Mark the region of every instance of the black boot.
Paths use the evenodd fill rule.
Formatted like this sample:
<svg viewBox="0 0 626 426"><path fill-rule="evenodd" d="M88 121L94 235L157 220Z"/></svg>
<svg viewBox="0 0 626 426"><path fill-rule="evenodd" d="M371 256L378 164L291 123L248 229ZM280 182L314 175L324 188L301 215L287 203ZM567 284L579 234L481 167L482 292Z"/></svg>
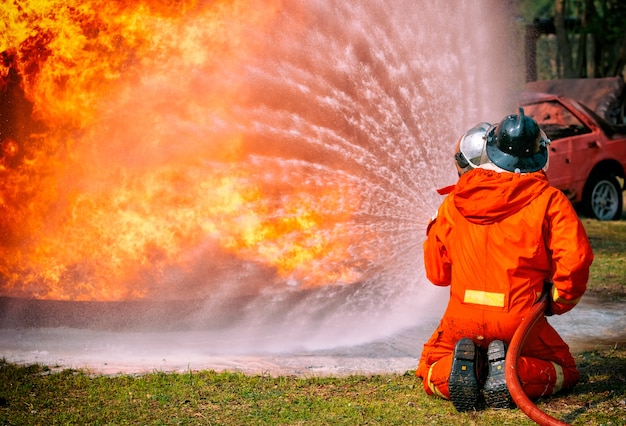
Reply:
<svg viewBox="0 0 626 426"><path fill-rule="evenodd" d="M504 343L500 340L495 340L489 343L487 352L488 364L488 372L483 391L486 404L490 407L499 409L512 408L515 406L513 402L506 383L505 368L506 348Z"/></svg>
<svg viewBox="0 0 626 426"><path fill-rule="evenodd" d="M476 372L478 351L473 341L469 338L462 338L456 344L454 350L454 357L448 383L451 400L454 406L459 412L472 410L477 408L480 396L479 385Z"/></svg>

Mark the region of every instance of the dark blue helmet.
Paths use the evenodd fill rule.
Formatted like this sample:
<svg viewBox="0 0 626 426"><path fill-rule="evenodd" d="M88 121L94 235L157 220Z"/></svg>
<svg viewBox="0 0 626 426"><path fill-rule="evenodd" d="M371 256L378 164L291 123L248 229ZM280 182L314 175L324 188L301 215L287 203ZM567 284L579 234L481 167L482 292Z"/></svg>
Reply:
<svg viewBox="0 0 626 426"><path fill-rule="evenodd" d="M541 170L546 164L548 159L548 153L547 146L550 142L535 120L530 117L524 115L524 110L520 106L518 115L510 115L506 117L498 124L489 129L486 136L486 151L489 158L495 165L505 170L513 172L533 172Z"/></svg>

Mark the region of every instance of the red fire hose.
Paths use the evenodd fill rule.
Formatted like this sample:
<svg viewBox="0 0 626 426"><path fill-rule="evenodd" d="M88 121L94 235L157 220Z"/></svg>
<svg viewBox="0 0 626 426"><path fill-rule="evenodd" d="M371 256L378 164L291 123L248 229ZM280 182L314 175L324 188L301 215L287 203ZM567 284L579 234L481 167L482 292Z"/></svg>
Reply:
<svg viewBox="0 0 626 426"><path fill-rule="evenodd" d="M523 390L517 374L517 361L521 352L521 349L527 337L528 333L539 319L543 318L548 302L548 291L544 293L537 303L532 307L527 318L524 319L517 329L513 336L508 349L505 362L505 375L507 386L513 400L522 411L535 422L542 426L567 426L568 424L552 417L538 408L526 395Z"/></svg>

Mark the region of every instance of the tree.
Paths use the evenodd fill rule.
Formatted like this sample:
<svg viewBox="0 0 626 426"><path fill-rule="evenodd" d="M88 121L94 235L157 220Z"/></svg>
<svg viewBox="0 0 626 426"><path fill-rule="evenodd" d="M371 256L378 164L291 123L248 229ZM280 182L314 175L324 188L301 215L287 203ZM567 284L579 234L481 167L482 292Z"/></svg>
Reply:
<svg viewBox="0 0 626 426"><path fill-rule="evenodd" d="M518 4L520 13L529 24L526 29L537 34L527 39L537 41L539 36L554 34L555 58L550 58L554 64L552 75L541 75L540 78L608 77L615 76L623 76L626 64L626 3L622 0L520 0ZM542 55L539 50L536 55Z"/></svg>
<svg viewBox="0 0 626 426"><path fill-rule="evenodd" d="M557 62L561 64L561 68L564 78L572 78L576 77L574 70L572 52L570 41L570 35L566 29L565 22L565 18L566 14L565 9L567 0L556 0L554 7L554 17L557 47Z"/></svg>

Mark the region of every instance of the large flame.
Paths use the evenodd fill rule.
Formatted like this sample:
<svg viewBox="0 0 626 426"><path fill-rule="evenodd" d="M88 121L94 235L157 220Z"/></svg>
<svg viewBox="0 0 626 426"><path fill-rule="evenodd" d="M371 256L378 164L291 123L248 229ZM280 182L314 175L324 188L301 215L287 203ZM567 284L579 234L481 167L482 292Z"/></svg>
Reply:
<svg viewBox="0 0 626 426"><path fill-rule="evenodd" d="M249 94L245 65L251 55L262 55L263 47L255 36L276 21L282 2L134 0L11 0L0 7L1 96L0 225L0 295L60 300L117 300L150 297L152 287L165 279L171 269L186 270L208 244L233 257L269 268L278 279L303 288L359 281L367 249L353 256L354 245L343 228L361 201L350 180L337 173L320 182L307 179L300 169L313 166L295 161L281 163L261 161L254 154L264 142L231 124Z"/></svg>

